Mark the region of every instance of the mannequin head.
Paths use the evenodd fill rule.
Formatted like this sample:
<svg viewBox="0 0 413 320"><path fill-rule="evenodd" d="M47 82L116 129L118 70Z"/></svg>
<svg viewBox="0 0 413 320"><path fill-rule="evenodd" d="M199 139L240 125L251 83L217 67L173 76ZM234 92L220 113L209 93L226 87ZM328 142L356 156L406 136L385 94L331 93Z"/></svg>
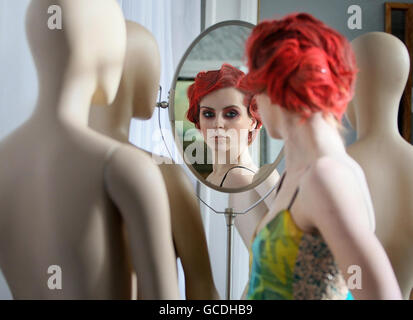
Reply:
<svg viewBox="0 0 413 320"><path fill-rule="evenodd" d="M410 64L408 51L405 45L396 37L390 34L382 32L373 32L362 35L351 42L356 56L359 73L357 79L354 97L347 111L347 117L353 128L357 130L361 127L365 127L368 121L373 121L373 119L383 119L384 121L391 119L396 123L399 103L408 78Z"/></svg>
<svg viewBox="0 0 413 320"><path fill-rule="evenodd" d="M87 2L80 0L33 0L29 5L26 18L26 31L29 43L38 73L40 90L47 90L52 93L73 80L91 95L95 92L96 103L110 104L114 99L117 91L122 70L126 44L125 24L121 10L115 0L88 0ZM62 29L49 30L48 21L52 14L48 14L48 8L53 5L61 6L62 18Z"/></svg>
<svg viewBox="0 0 413 320"><path fill-rule="evenodd" d="M132 117L143 119L148 119L152 116L156 103L159 87L161 63L159 49L155 38L149 31L139 24L131 21L126 21L127 39L127 47L124 67L119 90L113 105L109 108L116 109L128 109L132 110Z"/></svg>
<svg viewBox="0 0 413 320"><path fill-rule="evenodd" d="M238 90L236 86L239 79L244 76L244 73L238 69L228 64L223 64L220 70L204 71L198 73L193 84L188 88L189 108L187 115L188 120L194 123L201 132L207 145L213 150L218 150L222 152L227 151L234 148L233 144L236 143L240 153L247 146L252 143L257 134L258 130L262 125L256 110L256 106L255 102L250 95L246 95Z"/></svg>
<svg viewBox="0 0 413 320"><path fill-rule="evenodd" d="M280 20L272 20L264 21L255 27L247 41L246 48L249 72L239 83L240 89L255 95L260 115L270 135L275 138L280 138L279 129L284 125L280 122L294 115L298 116L304 121L316 113L320 113L326 118L340 122L346 107L352 96L356 72L355 59L349 43L343 36L309 14L300 13L290 15Z"/></svg>

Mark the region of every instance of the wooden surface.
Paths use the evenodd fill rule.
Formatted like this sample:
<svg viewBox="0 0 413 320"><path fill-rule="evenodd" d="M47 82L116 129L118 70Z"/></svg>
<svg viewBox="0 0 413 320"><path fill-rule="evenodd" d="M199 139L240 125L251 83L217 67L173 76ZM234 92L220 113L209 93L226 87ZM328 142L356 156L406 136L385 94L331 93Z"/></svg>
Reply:
<svg viewBox="0 0 413 320"><path fill-rule="evenodd" d="M392 10L401 10L405 11L406 18L405 19L406 23L405 28L405 39L402 39L408 49L411 63L410 64L410 71L408 79L404 93L402 98L400 111L402 118L402 123L401 134L405 140L411 143L411 117L412 93L412 89L413 81L412 83L413 60L413 4L405 3L398 3L387 2L385 5L385 32L392 34Z"/></svg>

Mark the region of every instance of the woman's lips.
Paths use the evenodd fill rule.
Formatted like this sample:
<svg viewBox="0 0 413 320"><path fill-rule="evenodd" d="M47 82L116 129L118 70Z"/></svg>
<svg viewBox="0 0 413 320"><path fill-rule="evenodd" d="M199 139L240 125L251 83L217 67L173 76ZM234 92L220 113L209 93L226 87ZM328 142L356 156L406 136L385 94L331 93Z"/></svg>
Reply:
<svg viewBox="0 0 413 320"><path fill-rule="evenodd" d="M222 143L226 144L228 141L229 137L227 136L215 136L211 137L211 140L216 144L224 144Z"/></svg>
<svg viewBox="0 0 413 320"><path fill-rule="evenodd" d="M229 137L225 136L214 136L213 139L218 140L225 140Z"/></svg>

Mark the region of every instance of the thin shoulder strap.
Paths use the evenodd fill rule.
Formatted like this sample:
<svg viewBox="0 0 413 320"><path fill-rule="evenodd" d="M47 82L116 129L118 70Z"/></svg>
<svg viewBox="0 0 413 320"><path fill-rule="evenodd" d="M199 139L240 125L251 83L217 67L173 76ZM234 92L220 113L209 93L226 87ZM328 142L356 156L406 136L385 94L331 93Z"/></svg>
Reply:
<svg viewBox="0 0 413 320"><path fill-rule="evenodd" d="M279 184L276 190L276 195L278 194L279 190L280 190L283 183L284 179L286 175L286 171L285 170L279 182Z"/></svg>
<svg viewBox="0 0 413 320"><path fill-rule="evenodd" d="M220 187L222 187L225 180L227 176L230 171L231 170L235 168L243 168L248 170L252 172L253 173L254 173L256 172L246 167L242 166L235 166L231 168L225 173L225 174L220 184Z"/></svg>
<svg viewBox="0 0 413 320"><path fill-rule="evenodd" d="M297 187L297 188L287 208L289 212L297 196L299 191L299 187ZM285 171L282 176L280 180L280 182L278 186L276 191L276 195L277 195L282 186L283 183L286 175L286 171Z"/></svg>
<svg viewBox="0 0 413 320"><path fill-rule="evenodd" d="M288 211L290 211L291 208L294 203L295 200L299 192L299 186L298 186L294 193L293 197L292 198L288 207ZM310 164L306 169L305 172L308 171L311 166Z"/></svg>
<svg viewBox="0 0 413 320"><path fill-rule="evenodd" d="M299 191L299 187L298 186L292 198L288 207L288 210L289 212L297 196Z"/></svg>

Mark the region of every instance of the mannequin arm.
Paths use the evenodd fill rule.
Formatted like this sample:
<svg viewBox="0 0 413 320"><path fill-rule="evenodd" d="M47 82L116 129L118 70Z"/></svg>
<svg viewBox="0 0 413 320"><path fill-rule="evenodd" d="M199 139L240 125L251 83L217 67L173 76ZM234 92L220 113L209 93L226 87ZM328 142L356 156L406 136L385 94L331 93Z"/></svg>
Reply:
<svg viewBox="0 0 413 320"><path fill-rule="evenodd" d="M105 182L108 193L118 208L124 220L131 250L132 262L137 274L139 286L142 290L142 299L179 299L176 266L170 224L170 218L167 192L159 169L147 155L133 147L125 145L116 150L108 162L105 169Z"/></svg>
<svg viewBox="0 0 413 320"><path fill-rule="evenodd" d="M309 171L303 179L302 187L299 194L301 201L306 207L306 214L305 218L309 220L311 225L319 231L331 250L346 281L353 275L354 271L347 269L351 266L357 266L361 272L361 288L350 289L355 299L401 299L401 292L389 260L382 246L369 226L368 213L365 200L362 195L361 188L352 170L346 166L332 159L325 158L319 160ZM353 276L349 283L353 284Z"/></svg>
<svg viewBox="0 0 413 320"><path fill-rule="evenodd" d="M178 165L174 164L160 164L160 168L167 187L168 196L171 210L172 231L177 254L180 257L185 274L185 281L186 295L187 299L219 299L213 280L206 239L200 214L200 209L193 190L193 187L182 168Z"/></svg>

